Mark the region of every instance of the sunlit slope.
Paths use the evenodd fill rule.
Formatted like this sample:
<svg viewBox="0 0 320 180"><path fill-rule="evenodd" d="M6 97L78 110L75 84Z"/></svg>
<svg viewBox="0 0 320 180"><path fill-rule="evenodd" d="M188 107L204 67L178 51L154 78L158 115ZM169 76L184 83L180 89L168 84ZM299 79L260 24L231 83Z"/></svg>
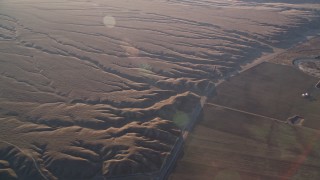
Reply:
<svg viewBox="0 0 320 180"><path fill-rule="evenodd" d="M0 171L5 177L20 178L35 177L53 179L69 178L74 179L131 174L145 172L155 172L160 169L163 162L173 146L185 122L180 122L181 117L189 117L199 102L199 98L212 86L212 82L238 69L244 64L267 52L271 52L275 49L288 47L302 38L306 33L319 27L319 4L260 3L233 1L149 1L145 0L129 1L110 1L24 0L1 0L0 5L0 108L1 126Z"/></svg>

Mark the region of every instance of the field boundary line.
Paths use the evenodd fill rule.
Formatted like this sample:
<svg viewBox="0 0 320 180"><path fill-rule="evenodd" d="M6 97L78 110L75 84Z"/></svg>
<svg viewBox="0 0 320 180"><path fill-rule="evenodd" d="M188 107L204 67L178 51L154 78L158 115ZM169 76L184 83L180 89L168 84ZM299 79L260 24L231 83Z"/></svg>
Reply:
<svg viewBox="0 0 320 180"><path fill-rule="evenodd" d="M250 112L238 109L225 106L212 103L205 103L209 105L218 107L234 111L247 114L250 115L251 115L263 118L271 119L278 122L285 123L287 122L284 120L282 120L266 116Z"/></svg>

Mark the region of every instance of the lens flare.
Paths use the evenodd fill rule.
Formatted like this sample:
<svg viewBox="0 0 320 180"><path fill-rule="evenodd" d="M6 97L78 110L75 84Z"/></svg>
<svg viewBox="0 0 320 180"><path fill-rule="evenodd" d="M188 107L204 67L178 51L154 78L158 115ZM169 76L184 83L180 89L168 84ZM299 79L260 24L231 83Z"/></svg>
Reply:
<svg viewBox="0 0 320 180"><path fill-rule="evenodd" d="M110 16L106 16L103 18L103 22L106 27L111 28L115 27L116 23L116 19L114 17Z"/></svg>
<svg viewBox="0 0 320 180"><path fill-rule="evenodd" d="M188 124L190 119L188 115L185 112L181 111L176 111L176 112L173 117L173 122L182 129Z"/></svg>

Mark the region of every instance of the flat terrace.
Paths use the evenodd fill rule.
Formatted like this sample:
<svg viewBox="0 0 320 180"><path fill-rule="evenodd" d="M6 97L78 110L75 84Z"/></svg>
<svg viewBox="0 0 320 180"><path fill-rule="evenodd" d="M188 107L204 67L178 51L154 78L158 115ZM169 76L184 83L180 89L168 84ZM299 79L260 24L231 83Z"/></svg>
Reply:
<svg viewBox="0 0 320 180"><path fill-rule="evenodd" d="M233 180L244 179L248 180L265 179L320 179L320 145L319 141L320 135L320 119L319 102L320 94L315 85L319 80L303 73L294 67L267 63L263 63L228 80L218 86L217 90L204 107L199 123L189 135L185 145L184 155L177 165L169 179L222 179ZM304 116L305 121L302 126L287 125L286 120L294 115ZM311 94L311 98L302 98L300 93L307 92Z"/></svg>

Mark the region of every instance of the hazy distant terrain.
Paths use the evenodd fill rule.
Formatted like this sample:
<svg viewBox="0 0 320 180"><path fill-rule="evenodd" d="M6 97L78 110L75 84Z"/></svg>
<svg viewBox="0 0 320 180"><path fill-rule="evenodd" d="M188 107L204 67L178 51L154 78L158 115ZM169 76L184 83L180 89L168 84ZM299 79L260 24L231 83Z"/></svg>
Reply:
<svg viewBox="0 0 320 180"><path fill-rule="evenodd" d="M215 81L239 69L243 65L266 53L271 53L280 49L289 47L294 43L300 41L307 33L320 27L320 5L312 1L270 1L263 3L257 1L217 0L198 1L184 0L137 0L133 1L99 0L0 0L0 173L0 177L27 179L88 179L138 173L155 172L160 169L164 161L200 100Z"/></svg>

